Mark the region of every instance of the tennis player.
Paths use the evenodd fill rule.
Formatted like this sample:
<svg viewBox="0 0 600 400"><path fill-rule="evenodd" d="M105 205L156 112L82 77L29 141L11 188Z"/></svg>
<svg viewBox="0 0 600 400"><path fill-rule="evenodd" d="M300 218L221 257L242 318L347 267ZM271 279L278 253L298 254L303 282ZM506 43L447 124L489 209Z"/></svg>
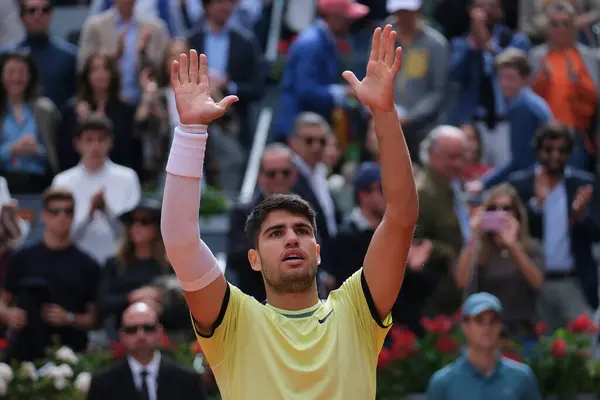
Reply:
<svg viewBox="0 0 600 400"><path fill-rule="evenodd" d="M317 268L320 262L320 248L316 241L315 213L307 202L295 195L273 195L254 208L247 221L246 231L253 245L248 255L252 269L262 272L267 295L267 304L261 304L226 281L213 254L200 238L197 221L200 198L200 185L208 125L223 114L238 98L229 96L215 104L210 95L206 57L190 50L189 57L183 54L172 65L171 80L181 123L176 129L168 162L162 214L162 233L168 255L184 291L190 309L197 338L213 371L223 400L291 400L374 399L376 391L376 366L379 353L392 322L390 312L400 290L404 275L407 256L418 214L418 203L410 159L394 104L394 82L401 66L401 49L396 49L396 34L389 25L375 30L366 76L361 82L349 71L342 73L357 97L372 112L381 151L382 185L387 203L386 213L373 238L362 267L324 301L318 299L316 280Z"/></svg>

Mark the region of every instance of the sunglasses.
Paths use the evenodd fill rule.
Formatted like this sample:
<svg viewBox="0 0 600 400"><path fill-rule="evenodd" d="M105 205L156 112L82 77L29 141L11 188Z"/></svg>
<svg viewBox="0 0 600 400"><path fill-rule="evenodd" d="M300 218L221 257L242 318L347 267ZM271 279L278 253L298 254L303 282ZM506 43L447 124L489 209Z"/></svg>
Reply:
<svg viewBox="0 0 600 400"><path fill-rule="evenodd" d="M47 6L39 7L29 7L25 9L26 14L32 15L39 11L40 12L44 14L48 14L52 11L52 7L49 5L45 5Z"/></svg>
<svg viewBox="0 0 600 400"><path fill-rule="evenodd" d="M546 146L542 148L542 151L548 154L550 154L554 152L557 152L562 155L567 155L569 152L568 148L563 146Z"/></svg>
<svg viewBox="0 0 600 400"><path fill-rule="evenodd" d="M157 324L141 324L139 325L130 325L124 326L123 325L122 330L125 334L132 335L136 333L141 329L144 333L154 333L157 329Z"/></svg>
<svg viewBox="0 0 600 400"><path fill-rule="evenodd" d="M69 217L73 216L74 212L74 207L69 207L71 208L46 208L46 211L53 216L57 216L61 214L65 214L64 215Z"/></svg>
<svg viewBox="0 0 600 400"><path fill-rule="evenodd" d="M285 168L283 169L275 169L265 170L264 173L268 178L274 178L278 175L281 175L281 177L286 178L290 177L293 171L289 168Z"/></svg>
<svg viewBox="0 0 600 400"><path fill-rule="evenodd" d="M498 211L502 211L509 212L513 211L513 207L509 205L500 205L502 206L496 205L491 205L487 207L486 206L486 211L491 211L489 212Z"/></svg>
<svg viewBox="0 0 600 400"><path fill-rule="evenodd" d="M305 137L303 139L304 143L308 146L312 146L313 144L317 144L321 147L325 147L327 143L327 139L325 138Z"/></svg>

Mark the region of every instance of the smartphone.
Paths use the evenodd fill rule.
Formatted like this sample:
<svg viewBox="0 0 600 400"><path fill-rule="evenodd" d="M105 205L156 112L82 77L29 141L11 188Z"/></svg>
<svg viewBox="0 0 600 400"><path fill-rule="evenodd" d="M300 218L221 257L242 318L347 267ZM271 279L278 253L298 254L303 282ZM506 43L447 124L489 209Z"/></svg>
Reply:
<svg viewBox="0 0 600 400"><path fill-rule="evenodd" d="M505 220L507 213L506 211L485 211L482 217L482 228L484 232L497 232L503 230L505 224Z"/></svg>

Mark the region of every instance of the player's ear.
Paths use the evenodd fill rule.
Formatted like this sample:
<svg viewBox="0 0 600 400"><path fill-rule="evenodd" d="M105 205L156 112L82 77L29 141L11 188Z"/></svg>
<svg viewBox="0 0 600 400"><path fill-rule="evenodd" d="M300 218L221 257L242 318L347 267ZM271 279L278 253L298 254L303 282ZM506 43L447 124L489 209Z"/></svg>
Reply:
<svg viewBox="0 0 600 400"><path fill-rule="evenodd" d="M320 250L321 248L319 244L316 245L317 259L317 265L320 265L321 261Z"/></svg>
<svg viewBox="0 0 600 400"><path fill-rule="evenodd" d="M248 252L248 259L250 263L251 267L254 271L261 271L262 267L261 259L259 254L257 250L251 248Z"/></svg>

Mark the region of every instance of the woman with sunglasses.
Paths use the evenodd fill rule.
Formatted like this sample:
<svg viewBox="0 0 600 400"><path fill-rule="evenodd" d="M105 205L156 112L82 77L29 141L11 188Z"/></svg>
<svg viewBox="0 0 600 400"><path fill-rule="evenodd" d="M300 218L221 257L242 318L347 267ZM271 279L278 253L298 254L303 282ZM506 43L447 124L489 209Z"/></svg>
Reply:
<svg viewBox="0 0 600 400"><path fill-rule="evenodd" d="M507 331L512 334L527 337L534 333L536 310L537 294L543 282L543 253L539 244L530 237L525 208L515 189L506 183L491 189L487 195L482 208L475 211L470 220L471 232L471 239L464 247L459 257L455 273L457 284L468 294L476 292L488 292L498 297L504 306L503 316Z"/></svg>
<svg viewBox="0 0 600 400"><path fill-rule="evenodd" d="M163 308L162 301L164 294L162 290L155 282L158 278L173 273L168 261L160 232L160 215L161 205L160 201L153 199L142 199L136 208L124 214L120 218L126 228L125 233L119 246L115 257L108 259L104 268L102 281L100 286L99 303L100 311L105 319L109 332L115 332L115 328L119 327L122 312L131 304L137 302L145 302L161 313Z"/></svg>

